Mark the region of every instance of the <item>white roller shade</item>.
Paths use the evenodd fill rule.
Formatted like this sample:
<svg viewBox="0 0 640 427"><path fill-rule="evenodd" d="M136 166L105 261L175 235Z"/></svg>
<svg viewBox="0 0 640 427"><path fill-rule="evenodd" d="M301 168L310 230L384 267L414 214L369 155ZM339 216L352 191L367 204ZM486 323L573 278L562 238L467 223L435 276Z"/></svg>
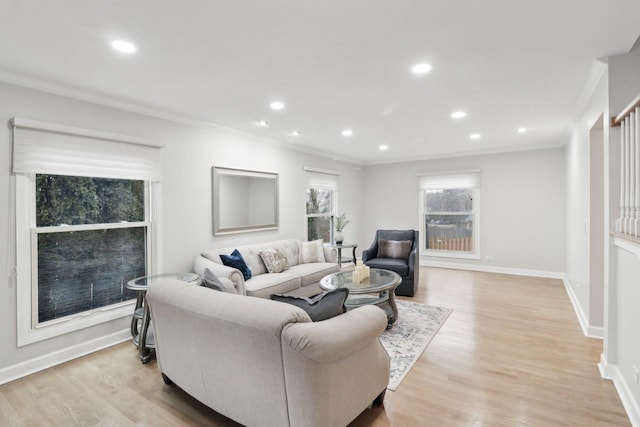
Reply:
<svg viewBox="0 0 640 427"><path fill-rule="evenodd" d="M162 146L153 142L133 137L17 118L12 119L13 128L13 173L41 173L63 175L160 181L162 177Z"/></svg>
<svg viewBox="0 0 640 427"><path fill-rule="evenodd" d="M337 190L338 186L338 180L339 176L337 174L329 172L320 172L305 170L305 188L311 188L333 190Z"/></svg>
<svg viewBox="0 0 640 427"><path fill-rule="evenodd" d="M419 186L421 190L434 190L445 189L468 188L480 188L480 171L466 171L464 172L456 172L448 173L444 172L435 174L423 174L419 175Z"/></svg>

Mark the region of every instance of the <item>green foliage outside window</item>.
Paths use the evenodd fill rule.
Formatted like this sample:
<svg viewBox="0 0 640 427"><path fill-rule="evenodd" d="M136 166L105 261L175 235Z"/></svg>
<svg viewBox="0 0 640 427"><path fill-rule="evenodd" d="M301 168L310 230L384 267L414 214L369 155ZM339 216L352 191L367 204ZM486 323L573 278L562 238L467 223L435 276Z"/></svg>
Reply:
<svg viewBox="0 0 640 427"><path fill-rule="evenodd" d="M36 219L38 227L56 227L55 232L38 232L38 321L42 322L113 304L135 298L135 293L126 289L124 285L127 281L146 274L146 226L112 228L108 225L126 222L141 222L145 220L144 181L49 175L36 175ZM65 226L72 226L86 224L107 224L104 228L96 230L64 230Z"/></svg>
<svg viewBox="0 0 640 427"><path fill-rule="evenodd" d="M334 191L325 189L308 188L306 194L307 231L307 237L309 241L318 239L322 239L326 242L331 242L331 233L333 213Z"/></svg>
<svg viewBox="0 0 640 427"><path fill-rule="evenodd" d="M36 180L37 227L48 226L90 224L98 224L115 223L124 221L133 222L144 221L144 181L51 175L38 174Z"/></svg>

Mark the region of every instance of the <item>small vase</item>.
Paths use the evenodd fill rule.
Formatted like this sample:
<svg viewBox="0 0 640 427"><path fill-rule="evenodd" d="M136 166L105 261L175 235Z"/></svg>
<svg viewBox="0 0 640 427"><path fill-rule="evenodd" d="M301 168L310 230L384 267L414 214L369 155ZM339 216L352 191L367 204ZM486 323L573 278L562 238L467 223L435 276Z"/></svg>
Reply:
<svg viewBox="0 0 640 427"><path fill-rule="evenodd" d="M341 243L345 240L341 231L336 231L334 234L334 239L336 244L343 244Z"/></svg>

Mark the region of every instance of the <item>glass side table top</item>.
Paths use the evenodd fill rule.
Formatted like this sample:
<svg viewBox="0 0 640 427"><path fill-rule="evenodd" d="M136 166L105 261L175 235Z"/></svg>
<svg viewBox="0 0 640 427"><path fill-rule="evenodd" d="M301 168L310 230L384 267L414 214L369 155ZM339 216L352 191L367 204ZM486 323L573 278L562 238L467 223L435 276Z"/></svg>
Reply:
<svg viewBox="0 0 640 427"><path fill-rule="evenodd" d="M147 290L151 284L160 280L169 278L171 279L175 279L187 282L194 282L199 283L201 279L200 276L194 273L186 273L166 273L162 274L145 276L133 279L126 283L126 288L133 290Z"/></svg>
<svg viewBox="0 0 640 427"><path fill-rule="evenodd" d="M369 277L357 283L352 282L352 271L335 273L322 278L320 282L320 287L325 290L331 290L342 287L349 289L351 294L382 292L394 288L400 284L401 278L397 273L387 270L371 268Z"/></svg>

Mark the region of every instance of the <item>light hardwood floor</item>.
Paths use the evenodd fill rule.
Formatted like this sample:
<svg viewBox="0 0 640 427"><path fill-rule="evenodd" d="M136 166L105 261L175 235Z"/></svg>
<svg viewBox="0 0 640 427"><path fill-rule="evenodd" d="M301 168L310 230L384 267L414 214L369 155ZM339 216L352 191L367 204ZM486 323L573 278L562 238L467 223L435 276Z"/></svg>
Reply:
<svg viewBox="0 0 640 427"><path fill-rule="evenodd" d="M596 365L602 349L602 341L583 336L561 281L557 280L421 267L420 290L412 301L452 308L453 312L396 392L387 392L384 407L366 410L353 422L352 426L626 426L630 425L612 383L600 378ZM59 426L90 425L117 426L233 426L237 425L191 398L175 386L165 386L154 361L141 365L132 344L125 343L4 385L0 386L0 426Z"/></svg>

